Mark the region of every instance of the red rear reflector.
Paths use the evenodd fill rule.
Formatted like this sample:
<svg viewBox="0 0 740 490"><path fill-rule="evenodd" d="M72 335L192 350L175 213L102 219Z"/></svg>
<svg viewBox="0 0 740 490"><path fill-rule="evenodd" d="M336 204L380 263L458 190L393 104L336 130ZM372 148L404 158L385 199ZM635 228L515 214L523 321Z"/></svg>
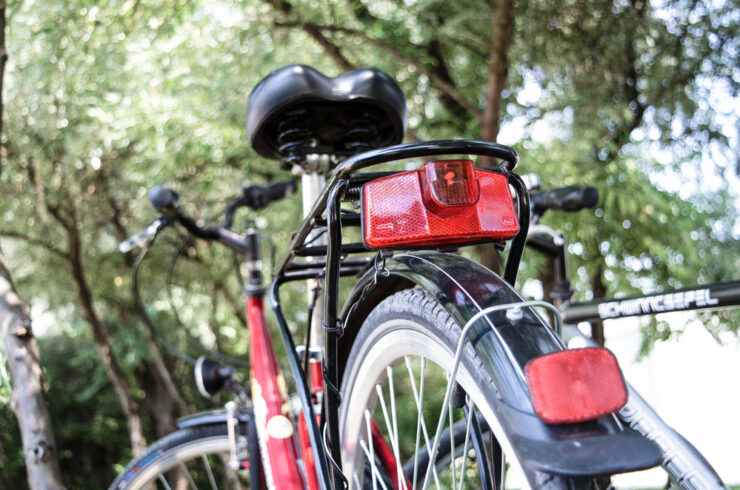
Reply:
<svg viewBox="0 0 740 490"><path fill-rule="evenodd" d="M525 367L526 378L535 412L544 422L552 424L583 422L596 419L621 409L627 401L627 389L616 359L611 352L603 348L585 348L555 352L533 359Z"/></svg>
<svg viewBox="0 0 740 490"><path fill-rule="evenodd" d="M472 162L468 160L429 162L420 170L401 173L371 181L364 185L362 199L363 239L370 248L418 247L431 245L509 239L516 235L519 230L507 179L504 175L490 171L475 169Z"/></svg>

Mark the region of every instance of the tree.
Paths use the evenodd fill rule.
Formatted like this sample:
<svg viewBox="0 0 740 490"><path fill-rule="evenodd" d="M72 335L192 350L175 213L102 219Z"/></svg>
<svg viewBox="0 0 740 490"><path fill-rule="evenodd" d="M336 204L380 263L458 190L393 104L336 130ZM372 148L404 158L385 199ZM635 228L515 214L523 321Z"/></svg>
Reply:
<svg viewBox="0 0 740 490"><path fill-rule="evenodd" d="M137 407L144 439L166 432L177 415L202 404L192 386L189 366L151 341L156 335L143 323L129 290L134 255L117 253L116 242L146 226L155 215L146 202L147 188L160 183L176 188L186 210L206 220L244 185L282 177L278 164L257 158L244 137L244 108L248 92L272 70L290 63L310 64L330 76L361 65L378 67L395 78L408 98L409 139L489 138L511 143L521 154L520 172L538 172L548 185L596 184L605 200L597 212L545 218L550 225L566 229L573 246L572 266L579 298L587 297L600 280L607 294L707 282L732 276L739 264L731 242L737 231L734 196L723 188L709 196L665 188L663 174L686 169L667 161L669 153L700 168L702 147L726 154L734 143L712 119L720 104L710 104L702 84L721 79L732 88L738 23L726 7L713 3L676 0L662 6L605 0L537 2L417 0L406 2L275 0L208 3L170 0L152 7L144 2L93 5L82 1L30 0L11 4L14 28L8 33L13 62L9 67L6 151L6 164L0 177L0 232L18 290L54 315L54 325L39 342L59 408L52 407L52 417L58 417L62 467L75 455L88 480L102 486L116 464L128 458L132 436L122 408L129 398ZM172 298L187 326L180 328L168 308L165 282L172 252L182 237L167 229L141 269L141 294L152 318L168 340L193 356L201 351L187 340L184 330L239 357L248 349L241 329L238 285L229 274L230 256L217 248L191 242L173 268ZM272 206L265 230L282 247L298 223L297 199ZM522 281L537 277L542 264L528 255ZM288 313L296 326L306 321L298 306ZM107 352L119 369L105 368L98 351ZM76 370L89 379L89 387L69 376ZM110 371L128 387L116 390ZM302 304L304 291L293 291L296 305ZM734 179L734 169L727 165L723 178Z"/></svg>
<svg viewBox="0 0 740 490"><path fill-rule="evenodd" d="M572 218L546 217L561 227L566 225L580 252L574 263L579 269L577 289L594 295L685 285L733 277L725 263L732 257L738 216L732 197L708 203L697 188L687 201L649 176L706 165L708 151L723 157L711 172L720 175L726 187L736 177L732 130L738 124L737 114L725 114L708 102L707 87L716 87L730 98L737 95L739 22L731 6L676 0L655 8L645 1L619 2L600 0L579 4L571 2L439 2L432 0L382 6L359 0L336 2L324 9L310 9L299 0L294 0L288 10L284 1L276 10L277 26L318 29L333 46L352 67L375 63L398 78L410 101L410 127L415 137L436 139L450 137L495 138L501 123L522 127L515 145L523 159L519 172L537 171L549 188L562 184L597 185L604 203L595 215L576 217L583 225L572 224ZM710 238L700 243L683 239L693 234ZM637 261L649 264L635 272L630 264ZM676 228L685 230L676 241ZM666 163L668 151L675 159Z"/></svg>
<svg viewBox="0 0 740 490"><path fill-rule="evenodd" d="M29 308L16 294L4 256L0 249L0 331L4 342L5 356L9 366L13 385L10 405L17 418L21 433L28 483L31 489L46 489L61 488L61 477L50 416L48 411L44 379L39 352L32 330L29 315ZM5 46L6 6L4 1L0 1L0 141L2 137L2 125L3 115L2 92L5 64L8 57Z"/></svg>
<svg viewBox="0 0 740 490"><path fill-rule="evenodd" d="M62 487L56 447L47 404L45 384L38 347L32 331L28 307L17 295L13 287L5 260L0 252L0 330L4 342L5 354L10 370L13 386L10 405L17 418L21 433L29 488L34 489L53 489Z"/></svg>

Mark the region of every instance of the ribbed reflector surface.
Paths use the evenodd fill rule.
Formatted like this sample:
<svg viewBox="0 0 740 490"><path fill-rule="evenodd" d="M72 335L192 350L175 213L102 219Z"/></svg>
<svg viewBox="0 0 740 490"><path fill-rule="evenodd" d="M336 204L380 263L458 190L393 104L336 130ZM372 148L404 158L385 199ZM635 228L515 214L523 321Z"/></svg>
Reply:
<svg viewBox="0 0 740 490"><path fill-rule="evenodd" d="M467 173L462 171L449 175L450 170L442 174L436 183L428 182L425 170L406 172L378 179L364 185L362 198L363 238L366 244L373 248L397 248L503 239L507 239L517 235L519 228L506 177L498 173L471 168L469 175L475 177L470 186L460 181L459 176ZM429 202L429 190L425 201L423 189L434 185L438 188L434 193L434 203ZM443 196L442 186L446 175L450 186L450 194ZM480 188L480 195L476 192Z"/></svg>
<svg viewBox="0 0 740 490"><path fill-rule="evenodd" d="M525 373L534 409L539 418L550 424L582 422L599 418L622 408L627 400L627 392L624 380L616 359L611 352L603 348L587 348L555 352L531 360L525 367Z"/></svg>

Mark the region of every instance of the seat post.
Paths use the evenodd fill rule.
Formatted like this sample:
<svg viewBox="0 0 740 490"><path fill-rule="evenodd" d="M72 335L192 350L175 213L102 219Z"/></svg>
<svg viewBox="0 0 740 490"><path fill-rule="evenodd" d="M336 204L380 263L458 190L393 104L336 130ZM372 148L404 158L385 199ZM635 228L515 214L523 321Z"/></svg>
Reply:
<svg viewBox="0 0 740 490"><path fill-rule="evenodd" d="M309 214L313 206L325 184L325 176L319 171L304 171L301 176L302 201L303 213L304 218ZM322 321L324 317L324 312L322 294L317 299L314 310L310 327L311 331L310 335L312 347L324 349L324 333L322 327ZM322 286L318 279L309 279L307 282L307 301L310 303L313 299L315 289ZM315 240L311 245L327 245L328 242L326 234ZM314 231L307 237L307 241L312 239L319 231ZM317 259L313 257L307 257L308 262Z"/></svg>

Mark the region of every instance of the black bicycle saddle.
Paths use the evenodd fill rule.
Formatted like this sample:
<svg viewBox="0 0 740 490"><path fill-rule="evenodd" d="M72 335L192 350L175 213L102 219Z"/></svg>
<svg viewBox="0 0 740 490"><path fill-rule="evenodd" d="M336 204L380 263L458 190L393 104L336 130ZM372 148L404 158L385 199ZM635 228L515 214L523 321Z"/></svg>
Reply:
<svg viewBox="0 0 740 490"><path fill-rule="evenodd" d="M407 114L405 98L397 84L387 75L379 70L365 68L351 71L334 78L328 77L313 68L302 65L290 65L271 73L256 86L250 95L246 112L247 133L252 146L259 155L272 159L280 159L290 164L302 164L307 154L324 154L344 157L368 150L400 143L405 133Z"/></svg>

